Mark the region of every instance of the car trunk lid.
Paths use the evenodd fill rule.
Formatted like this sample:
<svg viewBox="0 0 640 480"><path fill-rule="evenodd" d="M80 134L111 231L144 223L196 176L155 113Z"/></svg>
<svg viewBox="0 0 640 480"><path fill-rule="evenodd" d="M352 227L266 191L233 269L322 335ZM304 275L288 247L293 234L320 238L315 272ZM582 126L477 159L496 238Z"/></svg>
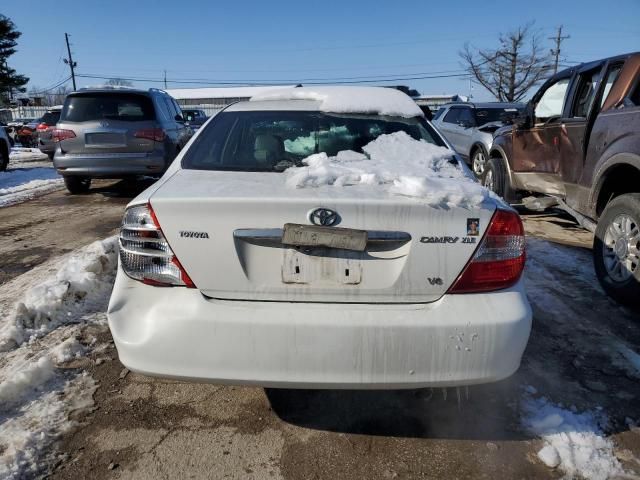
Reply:
<svg viewBox="0 0 640 480"><path fill-rule="evenodd" d="M162 229L173 251L195 284L205 296L222 299L300 302L393 303L432 302L441 297L456 280L473 254L495 210L495 204L489 200L474 208L430 206L417 199L391 195L381 188L362 186L291 189L285 185L286 174L266 173L181 170L153 194L150 201ZM285 229L311 225L310 214L319 207L338 213L338 224L319 230L327 236L316 245L296 245L295 236L287 238ZM340 244L344 239L341 228L356 230L357 242Z"/></svg>

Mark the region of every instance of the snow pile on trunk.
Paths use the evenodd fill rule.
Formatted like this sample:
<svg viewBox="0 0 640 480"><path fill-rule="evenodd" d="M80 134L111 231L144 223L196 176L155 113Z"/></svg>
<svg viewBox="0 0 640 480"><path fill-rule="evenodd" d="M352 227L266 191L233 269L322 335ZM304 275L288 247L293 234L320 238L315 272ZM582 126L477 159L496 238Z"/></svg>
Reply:
<svg viewBox="0 0 640 480"><path fill-rule="evenodd" d="M606 422L602 415L591 412L578 413L575 408L567 410L550 402L545 397L535 398L528 396L523 401L524 415L522 421L527 430L543 439L546 445L538 452L539 459L549 467L562 469L570 478L580 476L589 480L603 480L625 473L613 452L613 443L605 437L601 425Z"/></svg>
<svg viewBox="0 0 640 480"><path fill-rule="evenodd" d="M5 351L16 347L28 340L45 334L62 324L73 322L79 314L89 311L99 311L98 305L102 305L112 288L117 262L117 237L94 243L69 258L53 279L45 281L26 292L24 300L16 304L15 311L0 323L0 351Z"/></svg>
<svg viewBox="0 0 640 480"><path fill-rule="evenodd" d="M302 161L308 166L290 168L286 170L288 187L293 188L318 187L325 185L341 186L360 185L381 185L393 194L419 198L430 204L453 204L467 207L480 204L488 195L487 190L472 179L466 173L455 161L451 161L454 152L446 148L437 146L422 140L415 140L406 133L400 131L390 134L382 135L362 148L365 153L350 151L341 151L334 157L329 157L325 152L311 155Z"/></svg>
<svg viewBox="0 0 640 480"><path fill-rule="evenodd" d="M91 407L96 386L92 378L84 372L79 373L77 369L58 369L59 364L82 356L91 348L96 348L95 339L80 341L83 325L106 322L105 312L115 276L117 261L117 238L112 238L92 244L61 259L58 272L29 289L10 314L0 316L0 343L3 353L0 359L0 478L25 478L41 473L51 459L50 445L62 433L74 425L69 419L70 413ZM6 303L7 298L16 292L11 282L0 287L0 305Z"/></svg>
<svg viewBox="0 0 640 480"><path fill-rule="evenodd" d="M324 112L343 113L376 114L380 115L397 116L408 118L424 115L416 103L406 94L396 89L391 88L373 87L324 86L320 87L307 87L289 88L264 92L253 96L249 101L292 100L310 100L319 102L319 110Z"/></svg>
<svg viewBox="0 0 640 480"><path fill-rule="evenodd" d="M0 207L10 205L24 201L60 188L63 184L63 180L52 167L35 167L31 168L10 169L4 172L0 172Z"/></svg>

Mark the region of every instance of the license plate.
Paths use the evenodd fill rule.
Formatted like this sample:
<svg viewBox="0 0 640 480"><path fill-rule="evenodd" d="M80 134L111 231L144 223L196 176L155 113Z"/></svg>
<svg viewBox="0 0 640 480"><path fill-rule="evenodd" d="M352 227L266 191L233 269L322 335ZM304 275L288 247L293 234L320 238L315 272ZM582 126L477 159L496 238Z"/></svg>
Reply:
<svg viewBox="0 0 640 480"><path fill-rule="evenodd" d="M126 140L125 135L121 133L103 132L99 132L95 133L85 133L85 145L90 146L126 146Z"/></svg>
<svg viewBox="0 0 640 480"><path fill-rule="evenodd" d="M363 230L296 224L286 223L284 227L282 239L282 244L293 246L302 246L325 247L339 249L359 251L364 251L367 243L367 232Z"/></svg>

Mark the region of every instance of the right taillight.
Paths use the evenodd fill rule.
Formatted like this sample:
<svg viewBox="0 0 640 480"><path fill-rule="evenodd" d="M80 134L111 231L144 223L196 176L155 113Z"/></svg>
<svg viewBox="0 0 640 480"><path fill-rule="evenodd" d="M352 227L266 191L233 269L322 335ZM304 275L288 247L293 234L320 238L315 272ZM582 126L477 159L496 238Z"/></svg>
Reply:
<svg viewBox="0 0 640 480"><path fill-rule="evenodd" d="M498 209L494 214L484 236L471 260L450 289L448 293L466 293L491 291L507 288L515 284L521 276L526 261L524 229L519 215L515 212Z"/></svg>
<svg viewBox="0 0 640 480"><path fill-rule="evenodd" d="M191 288L196 287L172 251L162 231L150 204L129 207L125 212L119 236L121 265L125 273L132 278L154 286L185 286Z"/></svg>
<svg viewBox="0 0 640 480"><path fill-rule="evenodd" d="M152 128L150 129L144 129L134 132L134 137L146 139L151 140L157 142L163 142L166 136L164 130L160 128Z"/></svg>
<svg viewBox="0 0 640 480"><path fill-rule="evenodd" d="M66 129L59 129L57 128L52 130L52 137L53 141L58 142L68 139L75 138L76 136L74 131Z"/></svg>

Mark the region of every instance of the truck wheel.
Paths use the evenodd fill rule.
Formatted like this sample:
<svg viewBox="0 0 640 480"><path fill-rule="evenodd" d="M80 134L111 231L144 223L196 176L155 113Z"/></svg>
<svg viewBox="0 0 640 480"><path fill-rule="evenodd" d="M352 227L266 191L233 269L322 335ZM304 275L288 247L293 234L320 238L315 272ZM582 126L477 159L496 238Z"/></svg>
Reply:
<svg viewBox="0 0 640 480"><path fill-rule="evenodd" d="M486 155L482 147L477 147L474 151L471 157L471 166L476 178L481 179L484 173L486 162Z"/></svg>
<svg viewBox="0 0 640 480"><path fill-rule="evenodd" d="M65 176L64 179L65 185L68 190L72 195L88 193L91 182L91 178L89 177L69 176Z"/></svg>
<svg viewBox="0 0 640 480"><path fill-rule="evenodd" d="M607 294L622 304L632 307L640 307L640 194L634 193L618 196L607 205L598 222L594 240L593 255L596 274L601 285Z"/></svg>
<svg viewBox="0 0 640 480"><path fill-rule="evenodd" d="M482 185L508 201L513 195L503 161L499 158L491 158L485 165L483 177L482 181Z"/></svg>
<svg viewBox="0 0 640 480"><path fill-rule="evenodd" d="M9 163L9 150L6 146L2 146L2 144L0 144L0 171L5 171Z"/></svg>

